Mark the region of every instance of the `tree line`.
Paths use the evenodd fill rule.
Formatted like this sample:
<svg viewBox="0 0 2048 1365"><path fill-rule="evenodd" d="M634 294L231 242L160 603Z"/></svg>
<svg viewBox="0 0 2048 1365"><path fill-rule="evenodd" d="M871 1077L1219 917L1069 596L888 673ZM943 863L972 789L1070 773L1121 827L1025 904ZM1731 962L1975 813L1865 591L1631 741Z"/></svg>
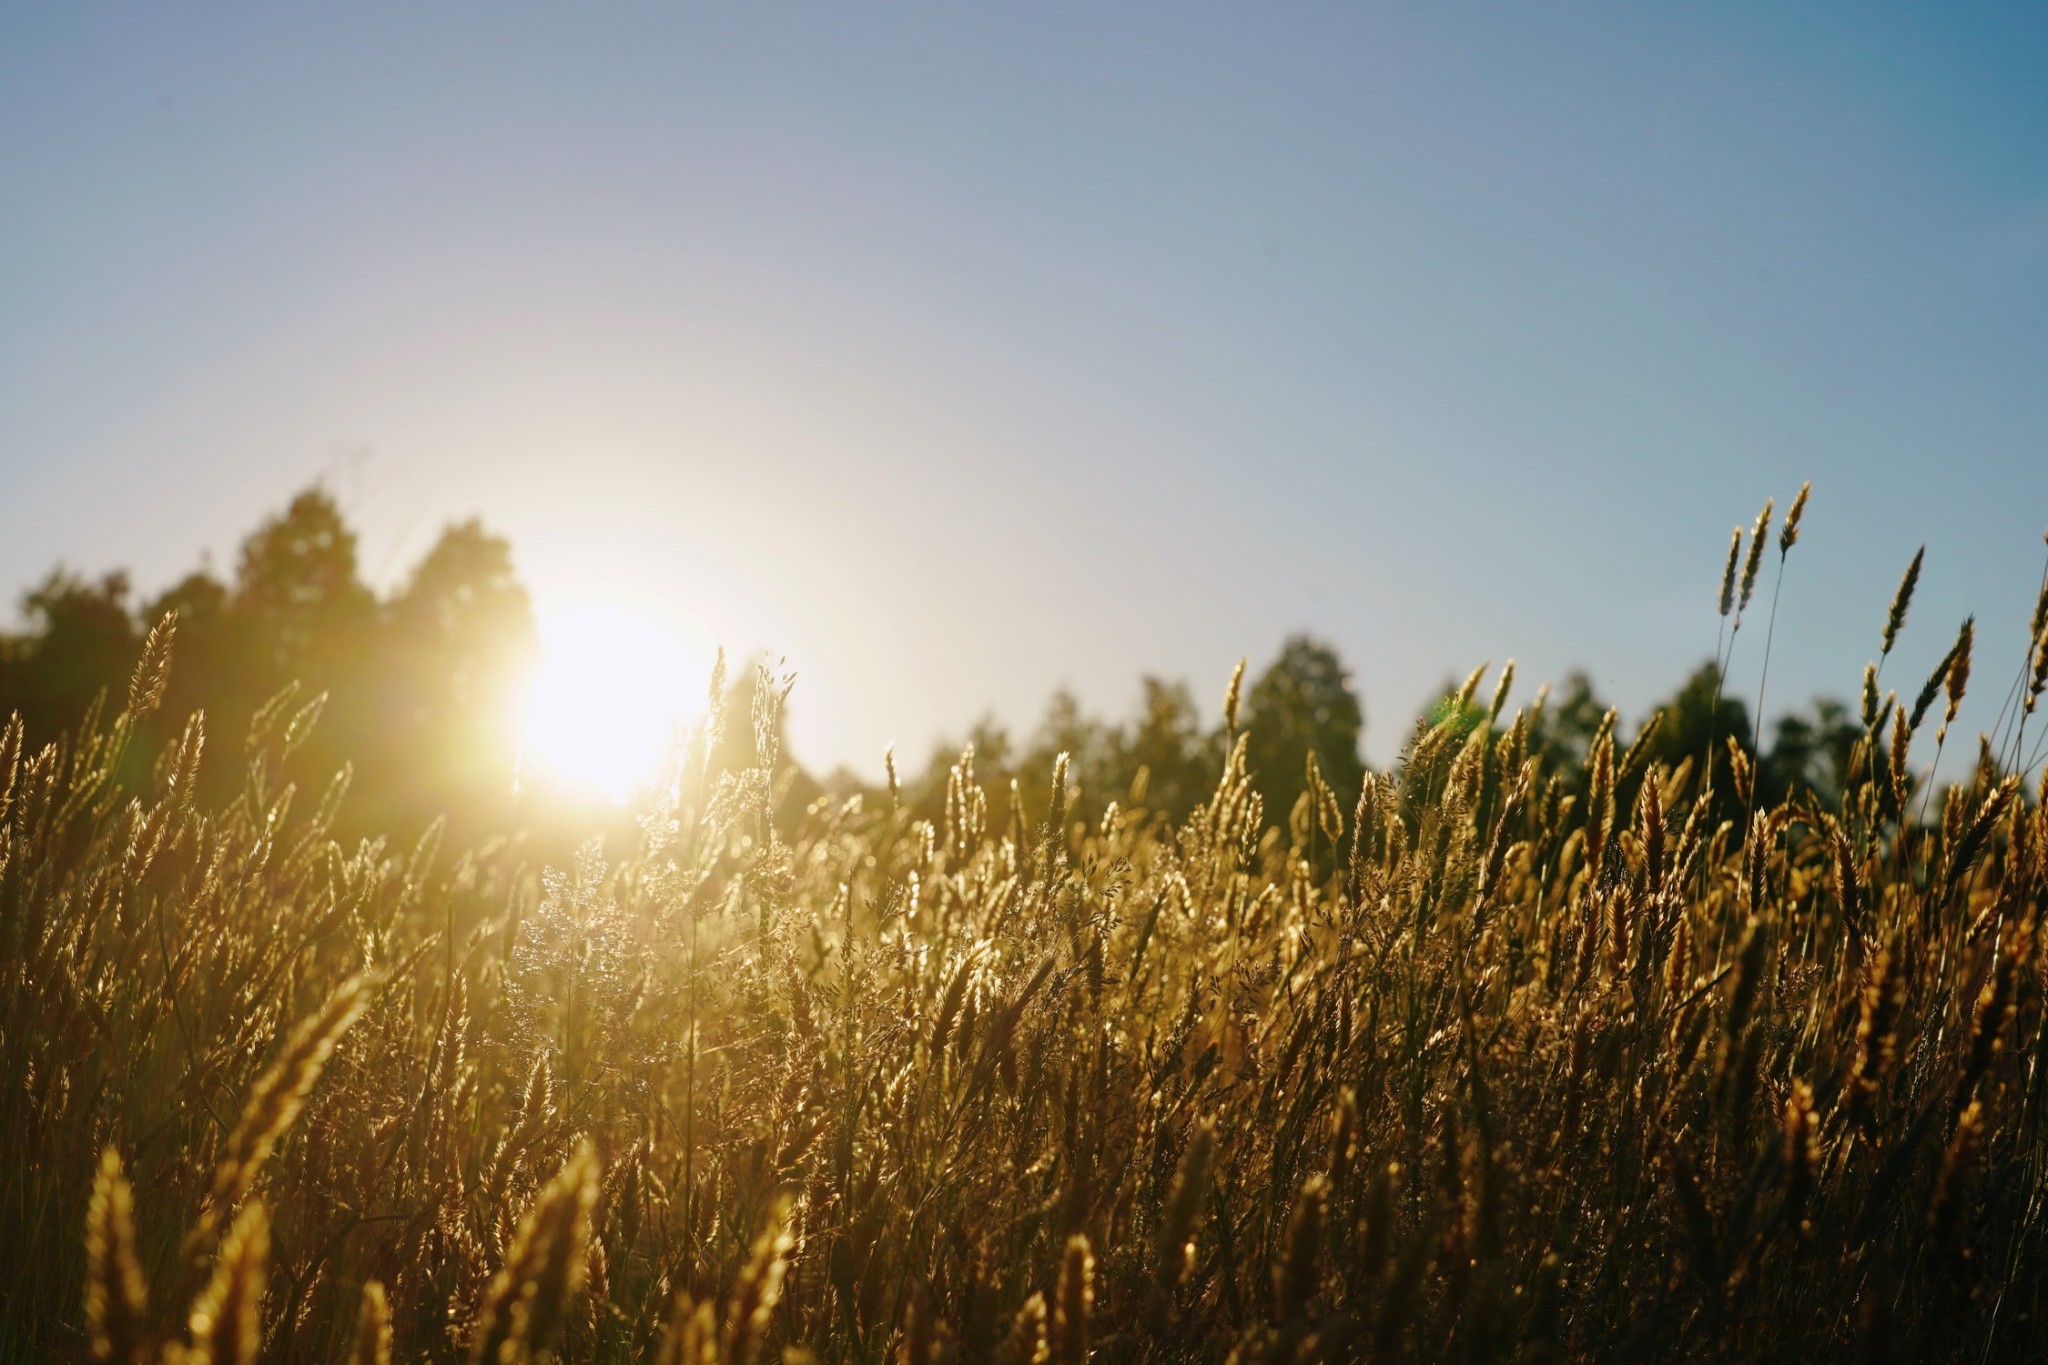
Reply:
<svg viewBox="0 0 2048 1365"><path fill-rule="evenodd" d="M394 591L381 598L361 580L356 537L331 495L317 486L301 493L244 539L230 579L199 568L156 597L135 601L129 575L118 570L92 580L60 566L21 598L21 628L0 636L0 716L20 712L30 743L40 744L80 727L94 707L115 703L153 625L175 612L176 637L167 693L151 724L158 730L181 728L189 714L203 711L208 748L201 779L216 798L240 793L243 742L256 721L298 728L296 770L321 782L346 768L350 787L340 828L359 833L417 831L442 814L482 833L508 815L518 750L518 695L537 648L530 600L513 571L510 545L472 520L450 525ZM162 734L147 734L134 750L153 753Z"/></svg>
<svg viewBox="0 0 2048 1365"><path fill-rule="evenodd" d="M924 818L942 818L952 770L970 752L975 778L990 791L1014 790L1026 812L1047 809L1055 760L1067 754L1071 810L1078 818L1097 819L1112 801L1160 813L1178 823L1211 794L1228 747L1243 734L1247 760L1271 823L1286 829L1294 820L1313 820L1318 784L1348 817L1367 769L1359 750L1365 727L1365 708L1340 655L1328 642L1305 633L1291 636L1266 666L1242 685L1236 716L1225 716L1231 697L1204 706L1185 682L1145 676L1134 711L1121 721L1089 714L1071 689L1056 691L1038 725L1020 741L992 716L979 721L962 739L938 744L925 768L904 782L905 797ZM1587 759L1597 737L1607 728L1641 760L1728 764L1732 748L1755 773L1757 802L1771 804L1809 792L1824 805L1838 798L1848 781L1852 750L1864 730L1844 703L1829 697L1777 718L1761 756L1747 703L1727 693L1720 667L1705 661L1633 728L1624 723L1584 671L1574 671L1540 700L1529 729L1529 748L1569 794L1583 795L1588 784ZM1482 725L1499 727L1502 707L1473 695L1478 674L1464 687L1452 682L1413 719L1411 737L1447 720L1460 738ZM1741 812L1732 788L1716 796L1724 816Z"/></svg>
<svg viewBox="0 0 2048 1365"><path fill-rule="evenodd" d="M92 579L59 567L22 596L19 628L0 634L0 717L18 711L34 744L77 728L125 683L154 624L175 612L177 636L169 689L154 724L170 728L201 711L214 748L203 770L216 795L234 794L245 777L235 756L254 722L303 727L301 772L320 778L347 767L351 784L340 829L407 837L443 816L472 838L503 830L534 812L516 805L520 692L539 649L530 599L515 573L510 543L473 520L451 524L394 590L381 597L361 580L356 537L332 496L319 486L302 491L243 540L231 578L197 569L156 597L137 600L123 571ZM1071 690L1056 691L1038 725L1019 739L991 716L933 750L927 761L870 792L938 821L965 751L983 788L1017 802L997 820L1044 818L1058 755L1067 755L1066 810L1096 820L1112 801L1182 820L1212 790L1228 749L1241 736L1271 823L1313 820L1318 801L1349 811L1363 784L1365 708L1345 662L1332 644L1307 633L1290 636L1264 668L1231 680L1229 699L1199 699L1187 682L1144 676L1134 710L1120 721L1090 714ZM1760 755L1747 705L1728 693L1716 663L1705 663L1627 735L1585 672L1572 673L1535 713L1529 744L1569 789L1584 788L1586 754L1605 727L1665 764L1738 750L1756 771L1757 800L1770 804L1806 789L1827 801L1841 792L1860 725L1844 704L1827 698L1778 719ZM792 820L815 798L860 793L866 784L844 772L817 781L782 746L781 810ZM1464 688L1452 684L1415 720L1416 731L1450 717L1461 731L1497 723L1502 707L1475 694L1478 674ZM753 738L744 721L729 728L721 758L750 763ZM755 676L738 669L726 712L747 717Z"/></svg>

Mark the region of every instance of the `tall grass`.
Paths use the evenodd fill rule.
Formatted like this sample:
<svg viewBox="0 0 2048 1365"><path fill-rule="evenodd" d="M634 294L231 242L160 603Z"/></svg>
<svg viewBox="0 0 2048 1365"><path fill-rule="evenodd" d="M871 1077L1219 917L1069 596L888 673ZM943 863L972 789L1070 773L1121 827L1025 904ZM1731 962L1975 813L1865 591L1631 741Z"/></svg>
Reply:
<svg viewBox="0 0 2048 1365"><path fill-rule="evenodd" d="M229 754L208 753L196 719L140 784L119 781L136 716L161 695L169 632L150 649L124 712L37 753L0 739L0 1358L138 1361L829 1361L1498 1360L2034 1358L2044 1328L2044 1010L2039 934L2048 852L2042 805L1989 755L1917 819L1906 707L1870 696L1852 781L1839 806L1757 805L1746 824L1709 822L1705 755L1669 770L1602 730L1583 801L1531 754L1528 711L1426 728L1346 815L1312 774L1301 812L1264 810L1239 732L1208 799L1178 828L1126 792L1091 827L1072 822L1064 773L1042 811L980 788L964 755L938 824L913 818L895 787L774 824L774 767L715 772L706 735L643 813L639 846L535 874L516 840L465 851L334 842L328 776L297 770L281 711ZM204 810L190 796L200 761L246 769L238 799ZM785 687L765 679L750 723L770 737ZM1967 676L1953 650L1909 723Z"/></svg>

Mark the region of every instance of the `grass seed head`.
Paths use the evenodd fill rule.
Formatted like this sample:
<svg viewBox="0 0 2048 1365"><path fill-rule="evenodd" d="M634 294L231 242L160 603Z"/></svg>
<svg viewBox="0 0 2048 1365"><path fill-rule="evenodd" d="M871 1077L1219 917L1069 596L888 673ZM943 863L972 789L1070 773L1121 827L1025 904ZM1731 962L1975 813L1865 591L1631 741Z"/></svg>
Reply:
<svg viewBox="0 0 2048 1365"><path fill-rule="evenodd" d="M116 1150L110 1146L103 1151L92 1192L86 1229L87 1275L85 1306L86 1328L93 1359L103 1365L139 1365L143 1358L148 1295L136 1248L132 1194Z"/></svg>
<svg viewBox="0 0 2048 1365"><path fill-rule="evenodd" d="M221 1243L212 1276L194 1304L187 1324L191 1343L183 1357L183 1365L257 1365L261 1346L260 1310L269 1251L269 1223L263 1204L252 1201L243 1208Z"/></svg>
<svg viewBox="0 0 2048 1365"><path fill-rule="evenodd" d="M995 1358L999 1365L1049 1365L1052 1355L1048 1331L1048 1312L1043 1293L1033 1292L1025 1301L1013 1318L1009 1331L997 1350Z"/></svg>
<svg viewBox="0 0 2048 1365"><path fill-rule="evenodd" d="M1273 1271L1275 1323L1286 1324L1306 1321L1318 1288L1319 1260L1329 1188L1327 1179L1319 1174L1309 1178L1298 1195L1288 1221L1283 1254Z"/></svg>
<svg viewBox="0 0 2048 1365"><path fill-rule="evenodd" d="M727 1358L734 1365L744 1365L753 1360L765 1338L771 1315L781 1296L788 1255L795 1242L789 1228L789 1202L783 1198L774 1205L766 1228L757 1236L734 1293L727 1317Z"/></svg>
<svg viewBox="0 0 2048 1365"><path fill-rule="evenodd" d="M1945 682L1947 701L1944 726L1954 722L1966 690L1969 676L1974 635L1974 618L1966 618L1961 628L1955 645L1951 652L1950 663Z"/></svg>
<svg viewBox="0 0 2048 1365"><path fill-rule="evenodd" d="M1749 547L1742 573L1737 608L1738 614L1746 608L1752 598L1760 566L1764 545L1767 538L1773 513L1773 501L1767 498L1751 532Z"/></svg>
<svg viewBox="0 0 2048 1365"><path fill-rule="evenodd" d="M1726 618L1734 608L1738 566L1740 562L1744 531L1738 525L1732 532L1718 598L1718 613Z"/></svg>
<svg viewBox="0 0 2048 1365"><path fill-rule="evenodd" d="M1811 489L1810 481L1805 481L1802 485L1787 513L1780 536L1779 545L1782 559L1797 541L1803 514Z"/></svg>
<svg viewBox="0 0 2048 1365"><path fill-rule="evenodd" d="M2028 686L2024 706L2026 713L2030 714L2035 710L2044 691L2048 691L2048 628L2044 628L2038 635L2035 643L2031 676Z"/></svg>
<svg viewBox="0 0 2048 1365"><path fill-rule="evenodd" d="M276 1061L255 1083L216 1170L202 1217L187 1240L188 1255L200 1253L218 1218L237 1205L247 1192L275 1144L294 1121L337 1043L367 1005L363 978L351 976L332 991L319 1010L294 1027Z"/></svg>
<svg viewBox="0 0 2048 1365"><path fill-rule="evenodd" d="M1896 589L1888 610L1882 637L1881 658L1889 655L1906 620L1912 598L1921 573L1925 552L1924 543L1915 552Z"/></svg>
<svg viewBox="0 0 2048 1365"><path fill-rule="evenodd" d="M1781 1163L1784 1171L1784 1197L1786 1213L1805 1234L1811 1230L1803 1215L1821 1162L1818 1125L1815 1120L1812 1088L1804 1080L1794 1080L1783 1107Z"/></svg>
<svg viewBox="0 0 2048 1365"><path fill-rule="evenodd" d="M160 704L168 682L172 650L177 628L177 613L172 611L167 613L153 626L145 640L141 655L131 675L128 694L128 712L138 718L152 714Z"/></svg>
<svg viewBox="0 0 2048 1365"><path fill-rule="evenodd" d="M718 1365L720 1344L716 1317L711 1302L696 1303L686 1292L677 1296L675 1307L661 1339L656 1355L657 1365Z"/></svg>
<svg viewBox="0 0 2048 1365"><path fill-rule="evenodd" d="M521 1365L549 1345L565 1320L570 1299L581 1289L588 1268L588 1244L599 1187L597 1158L589 1141L580 1139L574 1151L521 1219L504 1262L487 1287L471 1339L472 1365Z"/></svg>

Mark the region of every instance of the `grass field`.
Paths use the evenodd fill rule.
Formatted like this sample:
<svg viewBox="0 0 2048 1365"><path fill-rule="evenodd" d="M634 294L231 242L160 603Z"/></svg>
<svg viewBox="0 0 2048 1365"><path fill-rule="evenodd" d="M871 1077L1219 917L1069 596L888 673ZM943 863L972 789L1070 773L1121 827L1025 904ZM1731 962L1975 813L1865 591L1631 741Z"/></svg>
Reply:
<svg viewBox="0 0 2048 1365"><path fill-rule="evenodd" d="M174 719L163 753L134 751L176 653L162 632L127 691L64 743L30 753L13 725L0 755L0 1358L128 1361L862 1361L2032 1359L2046 1330L2042 926L2048 820L2022 775L1951 734L1945 787L1908 768L1914 734L1951 720L1970 667L1966 640L1907 701L1866 693L1862 739L1839 803L1754 801L1745 756L1712 746L1673 767L1604 729L1579 773L1548 772L1530 752L1531 713L1479 675L1346 810L1316 778L1293 811L1267 811L1246 768L1234 686L1224 706L1236 745L1205 803L1176 828L1148 810L1141 782L1084 825L1058 772L1041 810L981 786L963 754L938 822L917 820L892 788L776 820L775 685L749 718L761 767L718 772L702 734L643 812L637 848L589 846L565 869L535 869L517 839L471 848L336 843L332 774L301 770L307 714L262 713L247 740ZM234 801L194 800L200 765L247 772Z"/></svg>

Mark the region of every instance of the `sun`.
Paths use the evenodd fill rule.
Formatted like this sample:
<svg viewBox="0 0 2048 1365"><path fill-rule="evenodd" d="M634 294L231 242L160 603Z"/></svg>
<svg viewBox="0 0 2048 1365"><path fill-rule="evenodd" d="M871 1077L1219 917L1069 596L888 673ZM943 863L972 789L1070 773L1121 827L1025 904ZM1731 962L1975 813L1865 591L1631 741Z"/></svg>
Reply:
<svg viewBox="0 0 2048 1365"><path fill-rule="evenodd" d="M522 780L586 799L622 804L657 776L675 727L700 716L713 655L678 614L662 605L621 593L544 606L537 621L543 657L530 683L525 710L521 764Z"/></svg>

